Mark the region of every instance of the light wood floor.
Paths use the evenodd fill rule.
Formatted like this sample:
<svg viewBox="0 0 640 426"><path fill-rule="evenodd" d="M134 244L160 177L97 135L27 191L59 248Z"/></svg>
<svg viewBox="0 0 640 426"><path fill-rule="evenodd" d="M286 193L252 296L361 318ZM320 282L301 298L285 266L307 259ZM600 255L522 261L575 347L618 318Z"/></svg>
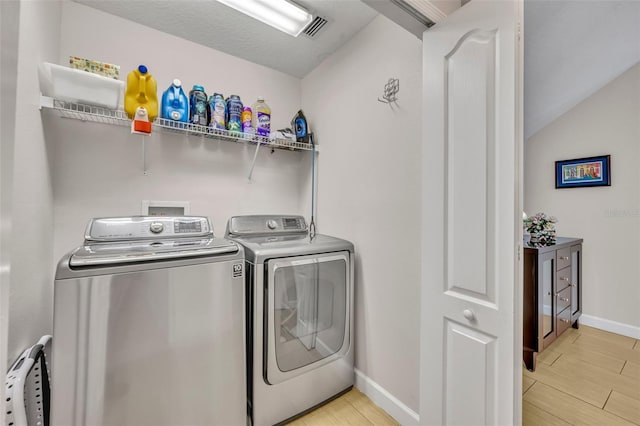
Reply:
<svg viewBox="0 0 640 426"><path fill-rule="evenodd" d="M306 415L288 424L294 426L352 425L400 425L392 418L386 412L376 405L366 396L354 387L351 391Z"/></svg>
<svg viewBox="0 0 640 426"><path fill-rule="evenodd" d="M523 426L568 425L592 425L597 426L630 425L640 425L640 341L581 325L579 330L569 329L538 357L537 367L534 373L523 369ZM354 425L395 425L399 424L358 390L354 389L326 405L292 422L291 426Z"/></svg>
<svg viewBox="0 0 640 426"><path fill-rule="evenodd" d="M569 329L546 350L540 354L535 372L523 371L523 426L562 425L640 425L640 341L581 325L579 330Z"/></svg>

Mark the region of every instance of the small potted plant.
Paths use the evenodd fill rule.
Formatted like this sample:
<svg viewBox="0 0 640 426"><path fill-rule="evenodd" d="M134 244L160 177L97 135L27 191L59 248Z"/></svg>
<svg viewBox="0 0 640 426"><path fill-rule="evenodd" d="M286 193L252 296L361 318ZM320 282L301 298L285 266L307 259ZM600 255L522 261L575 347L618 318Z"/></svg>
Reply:
<svg viewBox="0 0 640 426"><path fill-rule="evenodd" d="M554 224L558 221L554 216L548 216L543 213L538 213L532 216L523 219L525 229L530 235L530 244L535 245L550 245L555 244L556 238L556 233Z"/></svg>

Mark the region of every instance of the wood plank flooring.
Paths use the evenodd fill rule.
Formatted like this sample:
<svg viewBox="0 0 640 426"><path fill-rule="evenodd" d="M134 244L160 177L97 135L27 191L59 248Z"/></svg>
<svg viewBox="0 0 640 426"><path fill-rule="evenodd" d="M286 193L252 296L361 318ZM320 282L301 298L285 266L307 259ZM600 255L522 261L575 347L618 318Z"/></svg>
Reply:
<svg viewBox="0 0 640 426"><path fill-rule="evenodd" d="M356 388L353 389L340 397L304 416L290 423L291 426L306 426L341 425L388 425L399 426L399 423L390 416Z"/></svg>
<svg viewBox="0 0 640 426"><path fill-rule="evenodd" d="M640 425L640 342L635 339L581 325L579 330L569 329L538 357L536 371L532 373L523 368L523 426L560 425Z"/></svg>
<svg viewBox="0 0 640 426"><path fill-rule="evenodd" d="M523 371L523 426L547 426L591 425L598 426L632 425L640 426L640 341L581 325L579 330L569 329L538 357L536 372ZM345 425L400 425L396 421L355 388L339 398L294 421L289 425L298 426Z"/></svg>

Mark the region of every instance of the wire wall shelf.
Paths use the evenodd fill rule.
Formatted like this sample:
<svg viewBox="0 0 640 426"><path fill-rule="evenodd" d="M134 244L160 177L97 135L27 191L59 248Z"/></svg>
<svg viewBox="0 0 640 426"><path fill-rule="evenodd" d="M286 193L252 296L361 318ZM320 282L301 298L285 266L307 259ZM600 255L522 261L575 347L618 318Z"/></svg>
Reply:
<svg viewBox="0 0 640 426"><path fill-rule="evenodd" d="M236 134L227 131L189 123L185 123L161 118L157 118L152 125L154 131L170 132L197 136L230 142L256 145L259 144L263 147L296 151L309 151L313 149L311 144L298 142L285 139L274 139L256 136L248 136ZM86 122L92 122L120 126L131 126L131 121L123 110L112 110L107 108L82 104L41 96L41 107L58 111L61 117L79 120Z"/></svg>

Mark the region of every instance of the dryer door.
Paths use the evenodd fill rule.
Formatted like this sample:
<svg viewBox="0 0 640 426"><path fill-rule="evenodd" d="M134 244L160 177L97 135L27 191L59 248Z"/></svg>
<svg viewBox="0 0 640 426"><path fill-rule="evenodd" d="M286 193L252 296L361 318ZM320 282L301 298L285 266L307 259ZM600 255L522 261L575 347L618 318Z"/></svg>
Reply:
<svg viewBox="0 0 640 426"><path fill-rule="evenodd" d="M265 301L265 311L267 315L267 329L265 330L266 374L265 380L272 385L304 373L343 356L349 349L350 288L351 284L350 261L349 252L320 254L271 260L267 262L268 273L267 294Z"/></svg>

